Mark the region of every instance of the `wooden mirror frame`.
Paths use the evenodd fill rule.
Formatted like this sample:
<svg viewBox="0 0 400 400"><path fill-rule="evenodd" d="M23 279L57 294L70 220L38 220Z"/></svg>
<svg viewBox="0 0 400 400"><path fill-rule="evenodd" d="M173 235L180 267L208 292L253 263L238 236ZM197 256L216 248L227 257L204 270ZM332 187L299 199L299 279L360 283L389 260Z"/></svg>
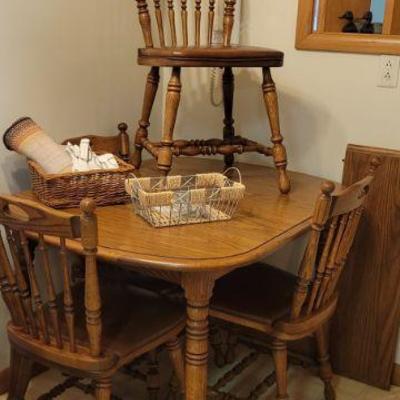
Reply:
<svg viewBox="0 0 400 400"><path fill-rule="evenodd" d="M330 32L326 30L327 6L330 0L320 0L319 14L318 17L319 22L317 31L313 32L313 26L314 8L315 0L299 0L298 20L297 25L296 48L300 50L311 50L374 54L381 54L400 55L400 2L397 0L386 0L385 14L382 34L362 34L335 32ZM365 2L371 0L352 0L355 7L362 2L365 10Z"/></svg>

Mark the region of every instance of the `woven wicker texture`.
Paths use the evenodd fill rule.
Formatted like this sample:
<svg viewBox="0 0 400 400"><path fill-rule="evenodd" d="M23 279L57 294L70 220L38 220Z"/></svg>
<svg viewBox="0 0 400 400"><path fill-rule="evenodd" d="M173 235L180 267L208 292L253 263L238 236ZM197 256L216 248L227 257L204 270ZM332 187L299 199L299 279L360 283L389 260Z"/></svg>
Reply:
<svg viewBox="0 0 400 400"><path fill-rule="evenodd" d="M119 169L105 170L96 170L85 172L76 173L48 174L36 163L32 161L28 161L29 170L31 174L33 191L40 201L49 206L55 208L68 208L79 207L80 202L83 198L88 197L93 198L98 206L117 204L128 202L130 197L125 190L125 180L129 174L133 172L135 168L121 160L116 158L119 165Z"/></svg>

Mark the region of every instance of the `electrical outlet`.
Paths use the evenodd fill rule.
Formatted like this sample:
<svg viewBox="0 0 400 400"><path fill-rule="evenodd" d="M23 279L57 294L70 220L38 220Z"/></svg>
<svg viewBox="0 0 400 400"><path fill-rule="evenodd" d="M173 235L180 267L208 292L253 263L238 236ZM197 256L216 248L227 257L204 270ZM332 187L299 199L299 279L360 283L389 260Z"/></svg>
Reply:
<svg viewBox="0 0 400 400"><path fill-rule="evenodd" d="M400 65L400 57L384 55L380 57L380 63L378 81L378 86L388 88L396 88L398 84L399 71Z"/></svg>

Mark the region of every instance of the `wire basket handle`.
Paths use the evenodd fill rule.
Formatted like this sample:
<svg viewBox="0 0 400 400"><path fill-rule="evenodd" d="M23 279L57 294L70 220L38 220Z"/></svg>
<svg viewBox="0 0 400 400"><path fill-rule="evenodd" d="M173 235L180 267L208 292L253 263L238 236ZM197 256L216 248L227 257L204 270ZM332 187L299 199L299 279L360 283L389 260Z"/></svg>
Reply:
<svg viewBox="0 0 400 400"><path fill-rule="evenodd" d="M237 173L240 185L241 183L242 185L242 175L240 171L237 167L230 167L226 169L223 173L223 175L224 175L229 179L231 178L228 178L227 173L230 171L235 171Z"/></svg>
<svg viewBox="0 0 400 400"><path fill-rule="evenodd" d="M134 182L129 182L129 186L131 190L131 195L135 194L134 193L133 186L136 182L136 184L140 190L144 190L143 189L142 185L141 185L138 177L132 172L129 174L129 178L131 178L127 181L130 181L130 179L133 179Z"/></svg>

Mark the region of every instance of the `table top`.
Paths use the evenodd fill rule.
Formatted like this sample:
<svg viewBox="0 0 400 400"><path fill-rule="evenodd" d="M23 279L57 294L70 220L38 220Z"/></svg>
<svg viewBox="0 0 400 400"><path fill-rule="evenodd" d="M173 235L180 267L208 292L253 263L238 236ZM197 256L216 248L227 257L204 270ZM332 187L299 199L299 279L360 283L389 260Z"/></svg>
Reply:
<svg viewBox="0 0 400 400"><path fill-rule="evenodd" d="M315 201L323 179L290 171L292 190L289 195L281 195L278 189L275 169L258 165L238 164L246 190L245 196L232 220L228 221L162 228L153 228L134 212L131 204L98 207L96 211L99 227L99 238L98 255L101 259L133 266L178 271L214 270L238 267L258 261L305 232L309 229ZM223 163L217 160L193 158L182 158L174 160L173 174L190 175L198 172L223 171ZM158 176L154 161L146 161L137 176ZM71 250L80 251L79 242L70 241L67 245ZM73 209L65 211L76 214L80 211ZM24 196L33 197L29 193Z"/></svg>

